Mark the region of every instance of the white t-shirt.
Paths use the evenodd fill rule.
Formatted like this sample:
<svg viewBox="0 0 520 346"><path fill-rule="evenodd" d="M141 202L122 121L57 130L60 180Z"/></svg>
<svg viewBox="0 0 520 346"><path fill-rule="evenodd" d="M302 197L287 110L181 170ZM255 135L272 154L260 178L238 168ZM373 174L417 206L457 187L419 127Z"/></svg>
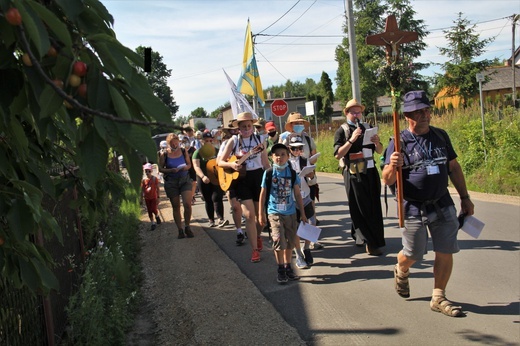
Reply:
<svg viewBox="0 0 520 346"><path fill-rule="evenodd" d="M257 135L253 134L248 138L243 138L239 135L233 135L228 141L232 143L233 149L230 155L234 155L238 158L240 158L246 154L258 145L262 143L262 139ZM245 161L247 171L257 170L255 169L263 168L261 151L253 154Z"/></svg>

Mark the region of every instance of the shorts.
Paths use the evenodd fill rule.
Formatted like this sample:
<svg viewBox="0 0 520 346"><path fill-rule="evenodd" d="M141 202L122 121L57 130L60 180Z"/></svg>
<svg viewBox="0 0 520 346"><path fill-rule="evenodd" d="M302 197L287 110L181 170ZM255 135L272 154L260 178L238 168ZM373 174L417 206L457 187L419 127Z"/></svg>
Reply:
<svg viewBox="0 0 520 346"><path fill-rule="evenodd" d="M313 217L315 213L315 212L312 201L306 205L304 207L305 216L309 219ZM295 219L300 220L300 212L297 208L296 217L297 218Z"/></svg>
<svg viewBox="0 0 520 346"><path fill-rule="evenodd" d="M151 219L153 215L157 215L158 213L157 205L158 200L156 199L145 199L145 202L148 214L148 215Z"/></svg>
<svg viewBox="0 0 520 346"><path fill-rule="evenodd" d="M310 191L309 196L313 202L314 200L315 202L317 190L317 184L310 186L309 187Z"/></svg>
<svg viewBox="0 0 520 346"><path fill-rule="evenodd" d="M238 200L252 200L258 203L261 189L261 185L264 171L261 167L259 169L248 171L245 177L236 180L236 196Z"/></svg>
<svg viewBox="0 0 520 346"><path fill-rule="evenodd" d="M164 189L169 200L170 199L180 196L179 195L183 192L187 191L191 191L192 187L192 180L188 174L185 175L181 177L175 178L169 178L164 184Z"/></svg>
<svg viewBox="0 0 520 346"><path fill-rule="evenodd" d="M405 228L402 233L403 254L407 257L415 260L420 261L427 252L428 236L428 230L432 239L433 251L442 253L451 254L456 253L460 251L457 241L457 237L459 226L454 205L451 205L440 209L441 216L434 212L428 214L427 217L421 216L408 216L405 221Z"/></svg>
<svg viewBox="0 0 520 346"><path fill-rule="evenodd" d="M273 240L273 250L275 251L286 250L291 249L292 250L295 246L297 226L296 214L289 215L273 214L269 214L268 217L271 229L271 236Z"/></svg>
<svg viewBox="0 0 520 346"><path fill-rule="evenodd" d="M196 173L195 168L194 170L193 163L192 165L188 172L189 172L189 175L192 180L192 181L196 181L197 176Z"/></svg>
<svg viewBox="0 0 520 346"><path fill-rule="evenodd" d="M229 195L229 199L237 198L236 190L237 180L233 180L231 183L229 190L228 188Z"/></svg>

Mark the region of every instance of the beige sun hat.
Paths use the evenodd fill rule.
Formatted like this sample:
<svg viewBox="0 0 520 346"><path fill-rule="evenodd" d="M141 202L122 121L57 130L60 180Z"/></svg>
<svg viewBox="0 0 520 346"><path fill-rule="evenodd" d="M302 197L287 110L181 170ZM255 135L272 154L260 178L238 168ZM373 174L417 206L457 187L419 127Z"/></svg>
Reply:
<svg viewBox="0 0 520 346"><path fill-rule="evenodd" d="M292 125L289 124L296 122L303 121L306 128L309 127L310 124L300 113L296 112L291 112L288 117L285 126L285 130L287 131L291 131L292 129Z"/></svg>
<svg viewBox="0 0 520 346"><path fill-rule="evenodd" d="M232 126L234 127L238 127L238 124L243 121L252 121L254 125L258 120L257 118L254 118L253 114L252 114L248 112L243 112L238 114L236 119L232 122Z"/></svg>
<svg viewBox="0 0 520 346"><path fill-rule="evenodd" d="M365 110L365 106L364 106L355 99L351 99L346 105L344 109L344 114L346 115L350 108L356 106L360 107L362 112Z"/></svg>

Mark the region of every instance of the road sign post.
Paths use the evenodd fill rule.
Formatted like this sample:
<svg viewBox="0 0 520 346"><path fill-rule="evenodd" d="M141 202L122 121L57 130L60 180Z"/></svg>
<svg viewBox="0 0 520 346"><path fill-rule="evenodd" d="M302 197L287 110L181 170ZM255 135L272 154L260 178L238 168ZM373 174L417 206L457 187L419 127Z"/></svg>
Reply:
<svg viewBox="0 0 520 346"><path fill-rule="evenodd" d="M286 114L288 110L288 106L287 102L282 99L276 99L272 102L271 106L271 110L274 116L279 117L280 133L282 132L282 123L281 118Z"/></svg>

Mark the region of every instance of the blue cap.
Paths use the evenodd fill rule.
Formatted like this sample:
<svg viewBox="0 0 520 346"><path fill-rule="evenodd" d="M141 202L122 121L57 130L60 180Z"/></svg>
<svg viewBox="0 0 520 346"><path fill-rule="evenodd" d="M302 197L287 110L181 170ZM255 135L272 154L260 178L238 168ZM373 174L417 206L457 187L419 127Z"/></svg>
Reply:
<svg viewBox="0 0 520 346"><path fill-rule="evenodd" d="M425 91L420 90L418 91L411 91L405 94L404 99L404 112L408 113L409 112L413 112L420 109L427 108L431 107L430 103Z"/></svg>

